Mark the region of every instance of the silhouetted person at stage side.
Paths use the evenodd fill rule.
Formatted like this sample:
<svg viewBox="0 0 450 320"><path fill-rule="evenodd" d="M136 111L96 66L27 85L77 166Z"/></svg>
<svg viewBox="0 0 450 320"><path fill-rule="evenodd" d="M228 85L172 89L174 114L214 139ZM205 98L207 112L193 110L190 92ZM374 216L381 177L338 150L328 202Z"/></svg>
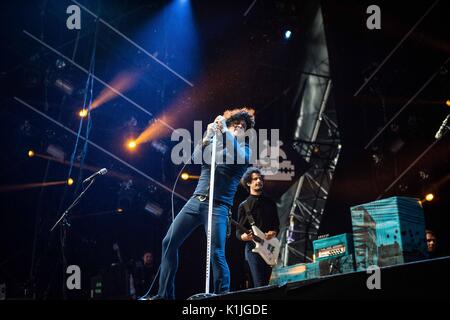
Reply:
<svg viewBox="0 0 450 320"><path fill-rule="evenodd" d="M426 234L427 248L430 259L431 258L439 257L438 256L437 239L435 233L431 230L427 229L429 230L426 230Z"/></svg>
<svg viewBox="0 0 450 320"><path fill-rule="evenodd" d="M144 253L142 260L137 262L135 269L133 273L134 283L136 294L137 296L141 296L147 293L147 291L150 287L156 275L156 269L154 263L154 257L152 252L149 251Z"/></svg>

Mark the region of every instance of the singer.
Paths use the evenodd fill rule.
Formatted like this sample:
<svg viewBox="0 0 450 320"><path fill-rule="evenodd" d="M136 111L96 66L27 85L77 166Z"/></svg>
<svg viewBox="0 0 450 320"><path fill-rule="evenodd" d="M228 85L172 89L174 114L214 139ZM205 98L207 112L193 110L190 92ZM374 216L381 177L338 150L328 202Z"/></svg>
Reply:
<svg viewBox="0 0 450 320"><path fill-rule="evenodd" d="M214 286L214 293L219 294L228 292L230 287L230 273L225 257L225 245L229 212L238 186L241 178L249 164L250 158L250 150L249 145L239 138L245 135L245 131L254 127L254 109L240 108L242 109L226 110L223 115L215 118L214 122L208 125L207 133L203 141L203 146L208 145L212 136L216 134L225 141L227 146L221 150L221 156L226 157L228 153L246 158L244 162L240 161L217 164L215 174L211 248L211 255ZM162 242L162 256L158 295L151 297L142 297L143 300L175 299L175 277L178 267L178 249L195 228L201 225L207 230L209 186L211 166L204 161L202 165L200 178L192 196L177 215ZM233 146L234 150L227 150L228 146Z"/></svg>

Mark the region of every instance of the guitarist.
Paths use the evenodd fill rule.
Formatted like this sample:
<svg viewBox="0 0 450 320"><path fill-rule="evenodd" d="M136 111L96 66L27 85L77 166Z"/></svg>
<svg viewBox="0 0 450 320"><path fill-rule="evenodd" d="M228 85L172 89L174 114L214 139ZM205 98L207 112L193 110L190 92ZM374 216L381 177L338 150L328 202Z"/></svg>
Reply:
<svg viewBox="0 0 450 320"><path fill-rule="evenodd" d="M250 231L246 233L237 228L236 235L239 240L246 242L245 247L245 258L249 266L254 286L255 287L268 285L272 269L261 257L258 253L251 252L255 245L251 229L252 220L256 226L265 233L266 239L270 239L276 236L279 230L279 222L276 205L274 201L265 195L263 193L264 180L260 170L255 167L249 167L244 174L241 180L241 184L248 190L250 194L248 198L238 206L238 223Z"/></svg>

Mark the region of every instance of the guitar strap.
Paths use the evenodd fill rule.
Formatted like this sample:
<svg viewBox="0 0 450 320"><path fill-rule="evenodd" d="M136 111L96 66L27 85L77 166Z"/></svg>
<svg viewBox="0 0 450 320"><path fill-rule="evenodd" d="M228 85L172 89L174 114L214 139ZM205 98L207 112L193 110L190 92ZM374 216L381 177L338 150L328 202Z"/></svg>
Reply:
<svg viewBox="0 0 450 320"><path fill-rule="evenodd" d="M252 214L251 214L254 208L250 208L250 206L247 199L243 204L244 209L248 220L251 226L255 225L255 222L253 217Z"/></svg>

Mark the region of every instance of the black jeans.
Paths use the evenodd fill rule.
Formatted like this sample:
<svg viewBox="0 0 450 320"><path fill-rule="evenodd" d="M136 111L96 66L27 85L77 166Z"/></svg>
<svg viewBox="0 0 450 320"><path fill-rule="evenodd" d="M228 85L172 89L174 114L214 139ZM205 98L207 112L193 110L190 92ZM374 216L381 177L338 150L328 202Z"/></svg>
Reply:
<svg viewBox="0 0 450 320"><path fill-rule="evenodd" d="M254 241L246 242L245 251L245 258L249 265L254 287L258 287L268 285L272 271L272 267L268 265L258 253L253 253L252 250L255 246Z"/></svg>
<svg viewBox="0 0 450 320"><path fill-rule="evenodd" d="M201 202L196 198L191 198L184 206L174 220L165 237L162 244L162 257L160 274L158 295L166 299L175 299L175 290L174 285L176 272L178 268L178 250L186 238L200 225L204 225L205 231L207 233L208 205L208 201ZM228 214L229 209L226 204L213 204L213 211L211 237L211 257L214 282L214 293L228 293L230 286L230 272L225 257L225 248Z"/></svg>

